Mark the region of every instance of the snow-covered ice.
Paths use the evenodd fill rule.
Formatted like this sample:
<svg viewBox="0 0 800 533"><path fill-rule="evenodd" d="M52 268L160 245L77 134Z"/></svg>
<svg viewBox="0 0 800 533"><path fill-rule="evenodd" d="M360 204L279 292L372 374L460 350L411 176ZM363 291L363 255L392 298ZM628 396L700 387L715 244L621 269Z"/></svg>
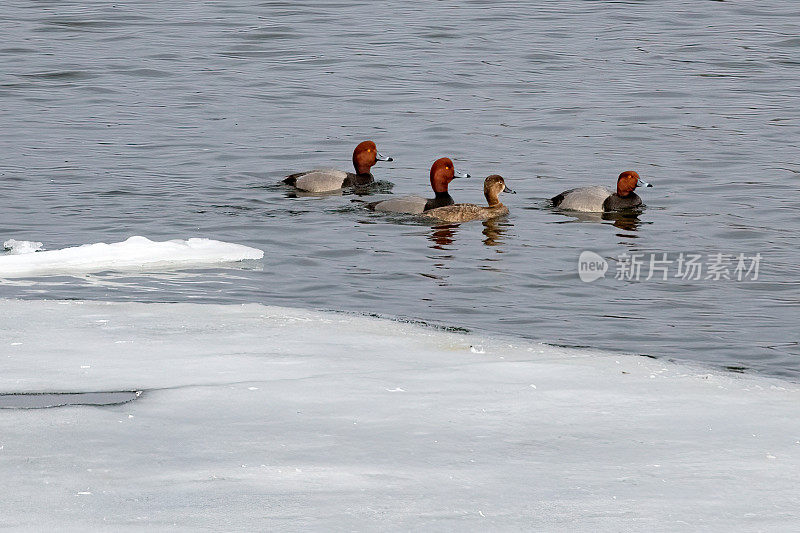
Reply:
<svg viewBox="0 0 800 533"><path fill-rule="evenodd" d="M800 518L800 386L782 380L721 372L640 357L557 348L523 341L449 332L374 318L260 306L17 301L0 301L0 389L1 393L145 390L137 400L120 406L0 411L0 526L33 530L121 529L300 530L734 531L795 530Z"/></svg>
<svg viewBox="0 0 800 533"><path fill-rule="evenodd" d="M143 236L133 236L124 241L115 243L96 243L50 251L34 252L41 247L41 243L9 240L4 243L12 252L0 256L0 277L11 277L96 272L106 270L123 270L162 267L170 268L212 264L262 258L264 251L243 245L202 238L191 238L187 240L152 241Z"/></svg>

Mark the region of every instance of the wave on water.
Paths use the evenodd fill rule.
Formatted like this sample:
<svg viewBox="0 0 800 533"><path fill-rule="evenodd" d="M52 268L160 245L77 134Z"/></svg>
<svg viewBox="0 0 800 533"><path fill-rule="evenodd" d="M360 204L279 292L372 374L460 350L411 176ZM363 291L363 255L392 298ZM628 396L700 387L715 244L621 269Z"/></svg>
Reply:
<svg viewBox="0 0 800 533"><path fill-rule="evenodd" d="M24 241L8 240L3 244L10 252L0 256L0 277L18 277L36 275L53 275L78 272L85 273L109 270L127 270L154 267L181 267L207 265L264 258L264 251L247 246L204 238L191 238L184 240L153 241L143 236L133 236L124 241L113 243L95 243L49 251L38 251L43 243Z"/></svg>

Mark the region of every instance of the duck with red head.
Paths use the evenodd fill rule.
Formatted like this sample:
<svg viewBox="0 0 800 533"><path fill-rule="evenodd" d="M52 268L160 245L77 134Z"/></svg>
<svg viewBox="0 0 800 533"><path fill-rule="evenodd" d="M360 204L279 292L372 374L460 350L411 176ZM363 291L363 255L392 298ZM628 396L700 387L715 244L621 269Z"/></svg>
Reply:
<svg viewBox="0 0 800 533"><path fill-rule="evenodd" d="M293 174L284 179L283 183L293 186L300 190L310 192L324 192L337 190L344 187L363 186L375 182L370 169L379 161L393 161L393 158L384 156L379 153L374 142L370 141L363 141L355 148L352 159L355 173L326 168L319 169Z"/></svg>
<svg viewBox="0 0 800 533"><path fill-rule="evenodd" d="M435 195L434 198L428 199L418 196L409 196L385 200L366 204L367 208L375 211L399 213L419 214L431 209L451 205L455 203L448 190L449 183L455 178L460 177L467 178L471 175L456 170L452 161L448 158L439 158L433 164L430 171L430 183Z"/></svg>
<svg viewBox="0 0 800 533"><path fill-rule="evenodd" d="M640 179L638 173L631 171L624 171L618 177L616 192L602 186L595 186L572 189L566 191L552 198L553 206L568 210L587 212L603 212L624 210L642 206L642 199L634 192L637 187L652 187L654 186Z"/></svg>

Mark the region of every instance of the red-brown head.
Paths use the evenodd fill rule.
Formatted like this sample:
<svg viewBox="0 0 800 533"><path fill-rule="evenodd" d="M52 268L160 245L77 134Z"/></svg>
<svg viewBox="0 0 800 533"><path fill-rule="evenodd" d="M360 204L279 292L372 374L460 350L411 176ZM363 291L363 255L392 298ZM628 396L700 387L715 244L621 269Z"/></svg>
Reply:
<svg viewBox="0 0 800 533"><path fill-rule="evenodd" d="M637 172L633 171L624 171L619 175L617 185L617 194L621 197L625 197L632 193L638 186L645 187L652 187L652 185L641 180Z"/></svg>
<svg viewBox="0 0 800 533"><path fill-rule="evenodd" d="M490 207L502 205L499 200L499 194L503 192L514 194L516 194L516 192L506 185L501 175L489 175L484 182L484 194Z"/></svg>
<svg viewBox="0 0 800 533"><path fill-rule="evenodd" d="M448 158L440 158L435 161L432 166L430 172L430 180L433 191L437 193L444 193L448 192L448 185L455 177L471 177L468 173L459 172L455 169L452 161Z"/></svg>
<svg viewBox="0 0 800 533"><path fill-rule="evenodd" d="M358 144L353 153L353 164L357 174L369 174L371 167L375 165L377 161L393 161L392 157L385 157L378 152L375 143L371 141L364 141Z"/></svg>

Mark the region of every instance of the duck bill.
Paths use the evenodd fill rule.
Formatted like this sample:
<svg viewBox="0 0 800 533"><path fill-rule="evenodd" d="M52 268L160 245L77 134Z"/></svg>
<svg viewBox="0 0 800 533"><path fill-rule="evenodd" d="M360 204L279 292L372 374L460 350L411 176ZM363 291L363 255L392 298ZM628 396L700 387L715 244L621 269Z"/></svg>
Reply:
<svg viewBox="0 0 800 533"><path fill-rule="evenodd" d="M513 190L507 186L504 186L504 190L502 192L513 194L516 194L516 191Z"/></svg>
<svg viewBox="0 0 800 533"><path fill-rule="evenodd" d="M393 159L394 158L385 156L378 152L376 156L376 159L379 161L393 161Z"/></svg>
<svg viewBox="0 0 800 533"><path fill-rule="evenodd" d="M454 178L469 178L471 177L469 173L463 172L456 170L454 170Z"/></svg>
<svg viewBox="0 0 800 533"><path fill-rule="evenodd" d="M653 187L653 185L640 179L637 182L637 187Z"/></svg>

